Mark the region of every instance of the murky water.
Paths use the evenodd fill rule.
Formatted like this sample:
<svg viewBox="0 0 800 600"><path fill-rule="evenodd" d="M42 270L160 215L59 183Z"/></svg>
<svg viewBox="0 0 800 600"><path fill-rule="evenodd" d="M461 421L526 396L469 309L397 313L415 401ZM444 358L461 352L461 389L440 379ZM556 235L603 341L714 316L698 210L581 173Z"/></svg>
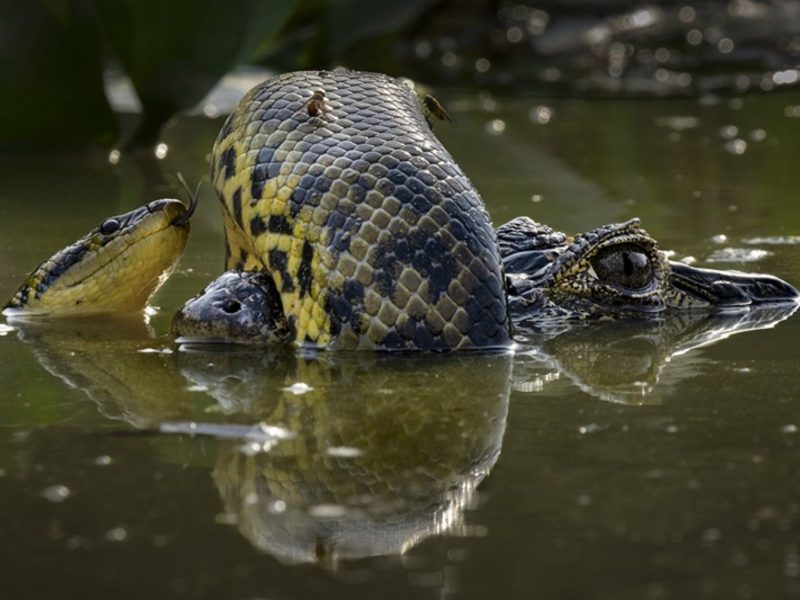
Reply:
<svg viewBox="0 0 800 600"><path fill-rule="evenodd" d="M3 597L374 598L580 597L585 598L773 597L800 593L800 349L800 320L784 311L643 323L613 323L541 338L533 336L514 355L454 357L298 356L241 350L177 349L166 334L171 313L222 269L222 239L217 207L207 189L187 252L176 274L153 301L160 308L148 326L138 322L0 325L0 507L0 584ZM523 213L570 233L637 216L664 247L704 265L771 272L800 284L800 211L796 164L800 149L800 95L776 94L729 100L627 102L463 97L441 94L456 114L457 128L440 127L442 137L482 192L496 223ZM166 133L164 159L87 157L4 157L0 165L0 297L7 298L36 263L105 217L173 192L167 181L178 170L192 180L201 177L218 121L183 120Z"/></svg>

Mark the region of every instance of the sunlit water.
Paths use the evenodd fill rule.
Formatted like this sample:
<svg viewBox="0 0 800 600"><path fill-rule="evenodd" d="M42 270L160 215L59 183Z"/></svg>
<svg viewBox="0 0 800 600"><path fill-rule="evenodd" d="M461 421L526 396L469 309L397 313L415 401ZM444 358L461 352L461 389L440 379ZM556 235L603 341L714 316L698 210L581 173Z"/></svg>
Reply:
<svg viewBox="0 0 800 600"><path fill-rule="evenodd" d="M529 340L513 355L451 357L347 355L294 356L259 351L176 348L166 333L173 310L222 270L222 238L218 210L207 188L187 252L175 275L153 301L158 310L149 326L136 322L0 325L0 504L3 508L0 581L3 597L372 598L590 597L595 598L774 597L800 593L800 380L799 319L782 313L610 324ZM456 116L457 128L439 127L441 136L483 193L496 224L523 213L570 233L637 216L664 247L699 265L767 271L800 283L800 208L796 165L800 150L800 95L780 94L729 100L622 102L459 96L441 94ZM0 164L0 297L7 298L36 263L108 216L175 192L168 182L177 170L192 180L205 176L208 152L219 122L194 119L180 122L166 133L158 158L112 157L5 157Z"/></svg>

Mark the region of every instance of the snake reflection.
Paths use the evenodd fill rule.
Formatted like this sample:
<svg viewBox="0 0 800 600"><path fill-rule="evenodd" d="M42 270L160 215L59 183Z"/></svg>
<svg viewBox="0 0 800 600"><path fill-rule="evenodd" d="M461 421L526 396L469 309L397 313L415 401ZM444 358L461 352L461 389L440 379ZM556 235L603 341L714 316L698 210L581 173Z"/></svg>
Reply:
<svg viewBox="0 0 800 600"><path fill-rule="evenodd" d="M29 346L44 369L91 398L106 417L124 421L144 431L207 434L220 440L212 477L227 513L243 535L257 548L286 563L313 562L334 566L338 560L401 554L430 536L463 531L477 486L489 474L500 454L511 392L537 390L555 377L569 378L579 389L600 399L631 404L643 404L661 381L676 381L692 375L691 365L672 358L741 332L770 327L789 316L796 307L771 308L734 315L682 316L657 322L633 322L626 329L594 327L543 334L532 331L515 355L393 357L338 354L302 356L220 347L157 350L160 343L141 323L58 324L16 323L18 337ZM604 367L617 364L620 355L637 356L625 370ZM266 423L270 428L253 428L253 423Z"/></svg>

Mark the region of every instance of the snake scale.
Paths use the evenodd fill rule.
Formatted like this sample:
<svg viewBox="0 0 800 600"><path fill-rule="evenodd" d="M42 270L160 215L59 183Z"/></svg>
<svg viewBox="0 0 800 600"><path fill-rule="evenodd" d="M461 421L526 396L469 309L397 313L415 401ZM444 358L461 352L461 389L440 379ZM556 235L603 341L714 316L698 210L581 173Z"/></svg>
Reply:
<svg viewBox="0 0 800 600"><path fill-rule="evenodd" d="M227 251L226 269L267 271L276 285L293 340L322 347L388 349L463 349L507 346L510 336L504 281L494 232L483 202L472 184L431 131L422 101L408 85L385 75L340 70L295 72L273 78L249 91L223 125L212 151L211 178L223 204Z"/></svg>

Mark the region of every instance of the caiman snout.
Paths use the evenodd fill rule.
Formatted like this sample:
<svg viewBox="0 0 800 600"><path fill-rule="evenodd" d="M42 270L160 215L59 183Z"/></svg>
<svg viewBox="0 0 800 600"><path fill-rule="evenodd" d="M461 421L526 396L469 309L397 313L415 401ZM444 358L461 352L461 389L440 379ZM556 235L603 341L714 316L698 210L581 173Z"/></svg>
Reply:
<svg viewBox="0 0 800 600"><path fill-rule="evenodd" d="M673 289L686 295L685 302L695 300L699 303L723 308L728 307L747 306L755 304L800 302L800 293L794 286L779 278L768 275L743 273L735 271L721 271L692 267L682 263L670 262L671 272L670 279Z"/></svg>

